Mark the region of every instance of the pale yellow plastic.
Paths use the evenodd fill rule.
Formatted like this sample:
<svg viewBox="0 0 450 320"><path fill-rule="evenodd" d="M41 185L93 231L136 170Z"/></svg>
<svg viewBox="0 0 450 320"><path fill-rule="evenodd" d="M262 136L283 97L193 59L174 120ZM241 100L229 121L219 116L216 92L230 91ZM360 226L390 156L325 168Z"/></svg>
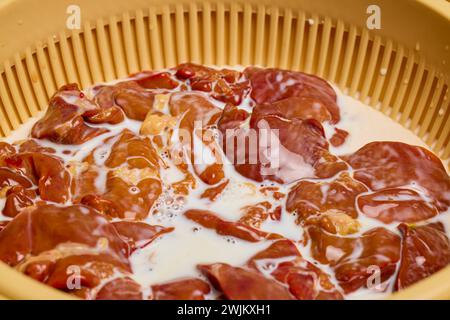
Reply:
<svg viewBox="0 0 450 320"><path fill-rule="evenodd" d="M313 0L249 0L243 1L221 0L204 1L146 0L0 0L0 136L5 136L39 111L45 109L49 98L59 86L69 82L78 82L83 88L95 83L116 79L141 70L163 68L189 61L212 65L247 65L252 64L299 70L315 74L335 83L349 94L379 110L418 135L443 159L450 158L450 113L448 93L450 72L450 4L443 0ZM66 299L70 296L36 282L0 263L0 293L6 297L16 299ZM440 272L399 293L392 295L393 299L450 299L450 266ZM67 7L74 2L81 7L81 30L66 29ZM374 1L381 8L381 30L367 30L367 9Z"/></svg>

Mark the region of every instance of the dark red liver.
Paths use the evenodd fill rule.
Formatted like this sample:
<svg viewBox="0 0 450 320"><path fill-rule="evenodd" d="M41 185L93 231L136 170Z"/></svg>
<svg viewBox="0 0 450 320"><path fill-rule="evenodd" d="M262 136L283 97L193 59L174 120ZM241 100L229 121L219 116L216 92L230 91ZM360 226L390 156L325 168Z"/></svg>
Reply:
<svg viewBox="0 0 450 320"><path fill-rule="evenodd" d="M450 264L450 242L446 234L443 224L438 222L417 226L409 226L405 224L401 224L398 228L402 234L402 248L401 261L395 285L395 290L399 290L409 286L435 273Z"/></svg>
<svg viewBox="0 0 450 320"><path fill-rule="evenodd" d="M206 295L211 291L210 287L208 283L199 279L190 278L161 284L151 285L152 293L152 299L157 300L204 300Z"/></svg>
<svg viewBox="0 0 450 320"><path fill-rule="evenodd" d="M227 299L234 300L292 300L293 296L289 292L286 287L275 281L267 278L258 272L244 268L229 266L231 265L220 263L217 263L209 265L202 265L198 266L199 270L206 275L215 288L222 292Z"/></svg>
<svg viewBox="0 0 450 320"><path fill-rule="evenodd" d="M332 122L335 123L340 120L339 108L336 103L336 94L330 85L324 80L318 77L304 73L270 68L265 69L253 67L249 67L244 70L244 74L250 81L252 87L251 96L258 104L277 102L285 99L294 97L304 99L302 104L305 108L310 109L312 103L310 99L314 99L318 103L327 109L331 117Z"/></svg>
<svg viewBox="0 0 450 320"><path fill-rule="evenodd" d="M432 199L439 210L444 211L450 206L450 178L447 174L439 158L424 148L410 145L398 142L373 142L366 145L353 154L344 158L355 171L354 178L364 183L370 188L377 191L387 188L405 187L412 186L421 190Z"/></svg>
<svg viewBox="0 0 450 320"><path fill-rule="evenodd" d="M117 123L123 120L123 116L120 109L115 109L114 106L99 106L85 97L76 84L70 84L60 88L51 99L45 116L37 122L32 129L32 137L40 139L48 139L54 142L62 144L81 144L109 130L102 128L89 126L88 122L97 123ZM78 101L77 103L70 101L72 100Z"/></svg>
<svg viewBox="0 0 450 320"><path fill-rule="evenodd" d="M140 220L144 219L148 214L153 204L161 193L161 182L159 176L159 157L148 138L142 138L133 134L130 130L125 130L116 137L110 138L116 141L111 147L111 151L105 162L106 169L110 169L107 176L104 194L98 192L90 193L87 192L95 190L91 180L80 182L75 186L80 193L77 197L78 199L82 193L83 195L80 202L93 208L107 216ZM86 160L88 163L95 164L92 153ZM89 178L95 179L95 171L89 172Z"/></svg>
<svg viewBox="0 0 450 320"><path fill-rule="evenodd" d="M379 268L381 282L387 280L395 273L396 265L400 258L401 241L400 237L384 228L375 228L368 231L357 237L341 237L330 234L319 227L314 226L307 228L311 243L311 252L314 259L324 264L328 264L334 269L336 278L346 293L352 292L361 287L366 287L368 278L373 274L368 268L374 266Z"/></svg>
<svg viewBox="0 0 450 320"><path fill-rule="evenodd" d="M289 240L279 240L270 245L267 249L261 251L251 258L248 263L249 267L264 273L270 272L271 277L288 287L290 292L296 299L303 300L312 300L316 299L320 300L339 299L343 299L343 296L331 281L329 276L319 268L303 258L293 242Z"/></svg>
<svg viewBox="0 0 450 320"><path fill-rule="evenodd" d="M289 192L286 204L286 209L290 212L296 211L301 221L306 220L311 216L315 216L332 209L341 211L353 218L357 218L358 214L355 207L355 200L358 195L368 190L364 185L353 179L347 174L342 174L334 180L322 182L318 181L301 181Z"/></svg>
<svg viewBox="0 0 450 320"><path fill-rule="evenodd" d="M205 210L189 210L184 213L185 217L209 229L214 229L218 234L226 236L231 236L251 242L257 242L266 239L272 240L281 238L281 236L277 234L265 232L249 226L241 222L232 222L223 220L212 212Z"/></svg>
<svg viewBox="0 0 450 320"><path fill-rule="evenodd" d="M395 188L393 189L384 189L371 194L363 195L358 198L357 203L362 213L369 217L377 219L385 223L400 222L412 223L431 218L439 213L435 206L424 200L424 198L414 190L403 188Z"/></svg>

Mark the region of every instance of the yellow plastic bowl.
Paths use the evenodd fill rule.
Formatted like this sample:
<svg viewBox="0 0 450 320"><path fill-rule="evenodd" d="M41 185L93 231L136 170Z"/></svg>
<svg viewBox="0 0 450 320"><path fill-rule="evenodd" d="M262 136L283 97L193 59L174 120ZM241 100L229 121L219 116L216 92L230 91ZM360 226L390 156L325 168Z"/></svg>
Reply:
<svg viewBox="0 0 450 320"><path fill-rule="evenodd" d="M450 112L448 94L450 67L450 4L444 0L339 0L245 0L196 0L76 0L79 9L70 6L73 0L0 0L0 136L5 136L38 112L45 109L49 98L59 86L69 82L77 82L83 87L121 77L140 70L165 68L188 61L211 65L246 65L253 64L297 70L313 73L336 84L347 93L381 111L419 136L444 160L450 157ZM70 296L39 283L0 263L0 294L10 299L66 299ZM400 299L450 299L450 266L434 275L391 297ZM368 30L367 21L379 8L381 16L381 29ZM80 29L70 30L66 26L76 26L80 21ZM375 2L378 7L369 7Z"/></svg>

